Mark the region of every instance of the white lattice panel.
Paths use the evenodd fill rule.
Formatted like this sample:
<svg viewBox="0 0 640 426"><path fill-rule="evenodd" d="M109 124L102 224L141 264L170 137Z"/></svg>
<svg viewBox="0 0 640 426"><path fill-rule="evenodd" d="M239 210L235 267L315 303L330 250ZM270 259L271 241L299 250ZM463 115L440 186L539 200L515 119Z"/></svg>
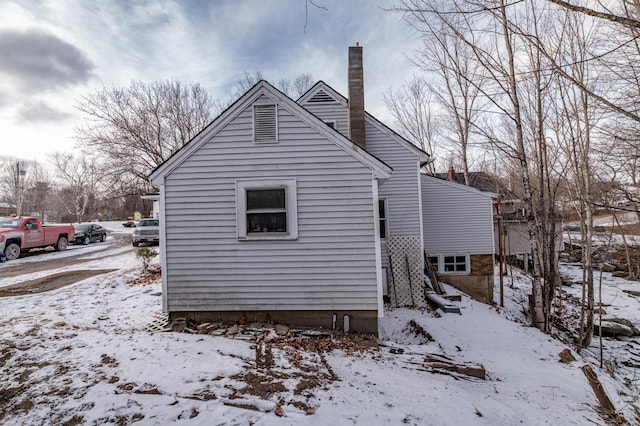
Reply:
<svg viewBox="0 0 640 426"><path fill-rule="evenodd" d="M422 254L420 240L420 236L407 235L403 236L391 236L387 237L387 248L391 263L390 285L388 291L391 304L397 306L425 306L422 263Z"/></svg>

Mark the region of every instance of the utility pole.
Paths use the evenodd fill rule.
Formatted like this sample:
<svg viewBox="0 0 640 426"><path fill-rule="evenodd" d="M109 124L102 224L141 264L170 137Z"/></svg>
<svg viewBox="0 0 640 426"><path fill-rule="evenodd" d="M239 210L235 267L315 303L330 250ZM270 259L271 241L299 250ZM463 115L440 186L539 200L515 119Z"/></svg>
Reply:
<svg viewBox="0 0 640 426"><path fill-rule="evenodd" d="M499 195L497 201L494 203L496 208L498 223L498 232L499 270L500 300L500 306L503 307L504 305L504 291L503 268L503 218L501 197Z"/></svg>
<svg viewBox="0 0 640 426"><path fill-rule="evenodd" d="M20 161L16 161L16 165L15 188L16 194L15 198L16 202L16 215L19 217L22 213L22 204L21 177L26 175L26 170L22 166Z"/></svg>

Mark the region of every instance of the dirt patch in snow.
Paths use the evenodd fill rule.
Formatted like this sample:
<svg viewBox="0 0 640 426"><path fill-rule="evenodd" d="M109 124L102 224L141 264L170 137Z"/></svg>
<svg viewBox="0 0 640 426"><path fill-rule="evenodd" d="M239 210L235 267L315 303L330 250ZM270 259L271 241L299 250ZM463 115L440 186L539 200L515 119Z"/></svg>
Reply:
<svg viewBox="0 0 640 426"><path fill-rule="evenodd" d="M111 256L108 253L101 257L95 257L95 254L117 247L130 246L130 236L113 235L114 244L100 244L101 251L87 253L79 249L79 254L70 256L59 257L54 259L44 260L39 260L35 262L12 264L14 261L9 261L2 265L0 268L2 278L9 278L31 273L61 268L62 267L76 265L85 261L93 261ZM30 257L53 252L44 248L43 250L36 250L21 254L20 258ZM86 259L88 255L93 256L89 259Z"/></svg>
<svg viewBox="0 0 640 426"><path fill-rule="evenodd" d="M59 273L36 279L23 282L9 286L0 288L0 297L20 296L23 295L39 293L54 290L94 276L116 271L118 269L99 269L97 270L76 270Z"/></svg>

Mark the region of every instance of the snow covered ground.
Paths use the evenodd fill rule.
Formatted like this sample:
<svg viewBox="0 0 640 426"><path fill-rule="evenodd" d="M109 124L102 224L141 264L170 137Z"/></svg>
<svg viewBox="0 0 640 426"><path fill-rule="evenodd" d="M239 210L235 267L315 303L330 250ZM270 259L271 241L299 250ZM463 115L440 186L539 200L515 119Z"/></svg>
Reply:
<svg viewBox="0 0 640 426"><path fill-rule="evenodd" d="M517 273L505 280L505 308L490 307L462 296L462 316L402 308L387 311L380 325L381 348L357 348L342 341L330 352L312 350L323 346L318 338L283 341L272 332L236 335L232 337L156 331L162 322L159 280L140 280L141 266L132 249L118 249L106 258L92 261L82 267L118 269L111 273L94 277L54 291L24 296L0 298L0 424L9 425L136 423L142 425L186 424L195 425L328 425L362 424L457 425L606 425L597 412L597 400L580 368L586 360L575 354L577 361L563 365L557 356L567 346L514 320L521 319L527 279ZM423 359L434 354L457 362L483 364L487 373L487 380L428 372ZM637 395L630 394L619 376L616 381L607 371L595 368L614 404L632 424L636 421L633 408ZM639 317L637 306L620 291L635 284L611 277L606 280L608 303ZM103 223L114 232L131 232L117 223ZM0 264L0 286L10 283L3 278ZM32 279L31 274L21 276L21 280Z"/></svg>

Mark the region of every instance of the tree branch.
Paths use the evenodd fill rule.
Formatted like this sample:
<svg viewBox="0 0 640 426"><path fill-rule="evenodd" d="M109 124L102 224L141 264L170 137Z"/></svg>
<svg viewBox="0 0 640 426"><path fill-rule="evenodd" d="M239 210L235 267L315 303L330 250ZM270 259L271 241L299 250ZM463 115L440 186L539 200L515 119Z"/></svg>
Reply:
<svg viewBox="0 0 640 426"><path fill-rule="evenodd" d="M562 7L566 9L613 22L621 24L621 25L633 28L640 28L640 20L635 19L628 17L615 15L609 13L601 12L585 7L571 4L571 3L561 0L546 0L552 3Z"/></svg>

